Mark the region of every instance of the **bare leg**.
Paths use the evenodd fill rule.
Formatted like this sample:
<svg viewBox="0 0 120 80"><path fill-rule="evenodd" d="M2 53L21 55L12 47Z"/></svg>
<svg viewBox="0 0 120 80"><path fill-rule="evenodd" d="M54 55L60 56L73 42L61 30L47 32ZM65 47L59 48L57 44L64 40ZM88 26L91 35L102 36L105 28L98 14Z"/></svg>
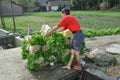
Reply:
<svg viewBox="0 0 120 80"><path fill-rule="evenodd" d="M74 54L75 52L72 48L71 50L71 56L69 61L67 65L62 67L63 68L71 69L71 65L74 58Z"/></svg>
<svg viewBox="0 0 120 80"><path fill-rule="evenodd" d="M77 59L77 65L73 67L75 68L73 69L80 70L81 70L80 61L80 56L78 51L75 51L76 61Z"/></svg>

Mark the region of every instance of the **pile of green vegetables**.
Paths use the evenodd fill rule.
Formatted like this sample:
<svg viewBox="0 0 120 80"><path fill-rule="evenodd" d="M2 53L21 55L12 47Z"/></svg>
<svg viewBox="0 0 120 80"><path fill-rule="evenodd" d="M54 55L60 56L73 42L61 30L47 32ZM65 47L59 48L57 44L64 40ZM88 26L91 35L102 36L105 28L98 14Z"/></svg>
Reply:
<svg viewBox="0 0 120 80"><path fill-rule="evenodd" d="M120 28L109 28L107 29L101 29L97 30L93 29L88 29L83 31L85 36L88 37L101 36L105 35L109 35L120 34Z"/></svg>
<svg viewBox="0 0 120 80"><path fill-rule="evenodd" d="M31 46L34 45L38 45L42 46L40 48L35 54L32 55L28 52L30 51L26 49L28 46L28 42L24 41L23 40L21 45L22 51L22 58L27 60L27 67L30 69L38 69L41 68L39 67L48 63L54 62L60 64L66 65L68 63L70 56L70 54L65 54L68 49L70 50L70 48L69 44L66 43L67 39L68 38L65 38L62 34L55 32L54 32L49 36L48 37L44 36L39 32L32 34L29 43ZM43 48L46 44L48 48L47 50L43 50ZM81 52L83 55L85 48L85 43L84 46ZM40 63L39 61L40 59Z"/></svg>

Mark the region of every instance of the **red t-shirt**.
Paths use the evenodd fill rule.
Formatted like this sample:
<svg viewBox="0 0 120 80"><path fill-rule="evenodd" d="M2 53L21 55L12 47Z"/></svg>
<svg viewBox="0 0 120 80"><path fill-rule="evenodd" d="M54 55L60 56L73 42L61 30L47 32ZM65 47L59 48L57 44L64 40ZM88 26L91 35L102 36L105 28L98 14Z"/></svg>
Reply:
<svg viewBox="0 0 120 80"><path fill-rule="evenodd" d="M80 24L79 23L75 17L70 15L68 15L63 18L62 19L57 25L60 27L64 27L64 31L66 29L68 29L72 32L74 32L80 30L81 30Z"/></svg>

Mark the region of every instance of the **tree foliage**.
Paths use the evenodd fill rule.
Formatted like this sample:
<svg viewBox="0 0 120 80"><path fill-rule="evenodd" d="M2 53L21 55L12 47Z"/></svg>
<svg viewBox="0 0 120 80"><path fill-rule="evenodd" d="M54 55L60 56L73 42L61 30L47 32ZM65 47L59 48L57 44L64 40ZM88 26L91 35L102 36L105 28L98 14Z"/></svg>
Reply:
<svg viewBox="0 0 120 80"><path fill-rule="evenodd" d="M34 7L35 5L35 0L16 0L16 2L24 6L25 7Z"/></svg>
<svg viewBox="0 0 120 80"><path fill-rule="evenodd" d="M108 7L108 9L114 7L115 6L119 7L120 5L120 0L71 0L72 5L72 9L79 10L88 10L86 9L90 10L91 9L96 9L94 10L99 9L99 5L104 2L106 2Z"/></svg>

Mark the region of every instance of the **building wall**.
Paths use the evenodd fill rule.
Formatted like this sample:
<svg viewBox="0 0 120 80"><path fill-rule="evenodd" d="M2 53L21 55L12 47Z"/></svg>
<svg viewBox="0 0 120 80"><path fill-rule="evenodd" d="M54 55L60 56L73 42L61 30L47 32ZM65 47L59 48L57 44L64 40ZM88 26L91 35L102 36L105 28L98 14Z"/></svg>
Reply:
<svg viewBox="0 0 120 80"><path fill-rule="evenodd" d="M2 4L2 10L0 10L1 11L2 11L3 16L11 16L12 14L12 13L11 3L7 2L8 1L3 1ZM22 7L16 4L12 4L13 5L14 15L23 15L23 11Z"/></svg>
<svg viewBox="0 0 120 80"><path fill-rule="evenodd" d="M57 11L58 10L58 6L51 6L51 10L53 11Z"/></svg>
<svg viewBox="0 0 120 80"><path fill-rule="evenodd" d="M70 8L70 4L71 6L70 1L49 1L49 2L51 9L51 10L55 11L58 10L59 7L64 6L68 8Z"/></svg>

